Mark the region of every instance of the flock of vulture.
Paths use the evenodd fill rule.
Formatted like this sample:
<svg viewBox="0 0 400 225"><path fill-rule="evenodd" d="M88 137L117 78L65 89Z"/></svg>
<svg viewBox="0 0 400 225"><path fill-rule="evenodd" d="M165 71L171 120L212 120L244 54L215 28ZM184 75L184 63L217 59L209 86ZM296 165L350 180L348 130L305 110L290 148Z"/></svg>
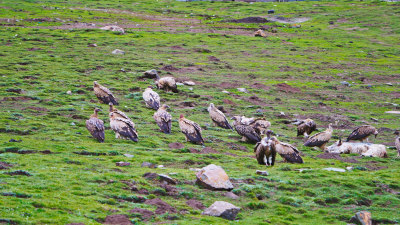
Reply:
<svg viewBox="0 0 400 225"><path fill-rule="evenodd" d="M225 115L211 102L207 110L214 125L226 129L235 130L242 137L242 141L255 143L254 151L259 164L264 165L273 166L277 152L283 158L285 162L296 163L303 163L299 150L295 147L287 143L280 142L275 136L271 137L273 131L269 130L271 123L263 118L248 118L244 116L235 116L231 118L233 121L232 126L228 121ZM119 104L116 99L109 89L99 84L95 80L94 85L94 93L101 103L109 104L109 109L110 127L115 132L116 138L126 139L138 142L138 132L136 131L135 124L127 115L114 106ZM332 136L333 129L331 123L325 131L309 136L312 132L316 131L316 124L311 118L296 122L297 128L297 136L305 135L306 139L303 146L312 147L317 147L325 151L327 142L328 143ZM172 117L168 111L168 105L160 105L160 96L149 86L143 93L143 98L147 107L156 110L153 117L162 132L169 134L171 133ZM204 140L202 136L202 129L197 123L186 118L181 114L179 120L179 126L187 141L197 144L204 145ZM104 142L105 138L104 127L104 122L98 118L98 113L101 109L96 108L93 115L86 122L86 126L92 136L100 142ZM357 140L364 142L371 135L377 136L378 131L375 127L368 125L363 125L355 129L348 137L346 141ZM156 81L157 88L167 91L178 92L174 77L164 77ZM400 157L400 133L396 131L397 137L395 141L396 147L398 151L398 157Z"/></svg>

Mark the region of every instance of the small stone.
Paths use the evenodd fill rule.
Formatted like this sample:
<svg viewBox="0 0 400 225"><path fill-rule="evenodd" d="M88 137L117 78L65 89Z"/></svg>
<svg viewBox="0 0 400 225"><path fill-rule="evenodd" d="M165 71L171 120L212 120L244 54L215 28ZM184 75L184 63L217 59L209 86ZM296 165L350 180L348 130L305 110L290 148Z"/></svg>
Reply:
<svg viewBox="0 0 400 225"><path fill-rule="evenodd" d="M115 25L110 25L112 26L105 26L100 28L100 29L105 30L113 31L123 33L121 34L125 33L125 30L124 29L120 27Z"/></svg>
<svg viewBox="0 0 400 225"><path fill-rule="evenodd" d="M256 37L267 37L266 33L262 30L260 29L258 30L254 33L255 38Z"/></svg>
<svg viewBox="0 0 400 225"><path fill-rule="evenodd" d="M164 165L158 165L157 168L164 168Z"/></svg>
<svg viewBox="0 0 400 225"><path fill-rule="evenodd" d="M126 157L129 158L133 158L134 156L135 155L127 154L122 154Z"/></svg>
<svg viewBox="0 0 400 225"><path fill-rule="evenodd" d="M93 43L92 44L88 44L88 47L97 47L97 44Z"/></svg>
<svg viewBox="0 0 400 225"><path fill-rule="evenodd" d="M393 86L393 84L391 83L384 83L389 86Z"/></svg>
<svg viewBox="0 0 400 225"><path fill-rule="evenodd" d="M73 122L70 123L71 126L75 126L76 124Z"/></svg>
<svg viewBox="0 0 400 225"><path fill-rule="evenodd" d="M263 110L262 109L258 109L257 108L256 113L263 113Z"/></svg>
<svg viewBox="0 0 400 225"><path fill-rule="evenodd" d="M351 84L350 83L346 81L339 82L343 85L346 86L351 86Z"/></svg>
<svg viewBox="0 0 400 225"><path fill-rule="evenodd" d="M208 189L215 190L231 190L233 189L233 185L230 181L228 176L224 170L219 166L213 165L215 164L211 164L201 169L196 175L197 178L196 183L197 183Z"/></svg>
<svg viewBox="0 0 400 225"><path fill-rule="evenodd" d="M66 94L71 95L72 93L69 89L66 93Z"/></svg>
<svg viewBox="0 0 400 225"><path fill-rule="evenodd" d="M112 51L112 54L119 55L124 55L125 53L126 52L119 49L116 49Z"/></svg>
<svg viewBox="0 0 400 225"><path fill-rule="evenodd" d="M192 81L184 81L183 84L189 86L195 86L195 83Z"/></svg>
<svg viewBox="0 0 400 225"><path fill-rule="evenodd" d="M323 168L323 170L331 171L340 172L346 172L346 170L345 169L337 168Z"/></svg>
<svg viewBox="0 0 400 225"><path fill-rule="evenodd" d="M236 216L240 210L240 208L230 203L222 201L216 201L208 208L204 210L202 214L205 215L220 217L225 218L223 219L233 220L237 217Z"/></svg>
<svg viewBox="0 0 400 225"><path fill-rule="evenodd" d="M161 181L164 181L168 183L169 184L176 185L177 183L177 181L176 180L172 178L167 175L163 174L158 174L159 177Z"/></svg>
<svg viewBox="0 0 400 225"><path fill-rule="evenodd" d="M353 167L349 166L350 167L346 167L346 170L351 171L354 169Z"/></svg>
<svg viewBox="0 0 400 225"><path fill-rule="evenodd" d="M120 167L124 166L128 166L131 164L128 162L119 161L121 162L117 162L116 165L117 166L122 166Z"/></svg>
<svg viewBox="0 0 400 225"><path fill-rule="evenodd" d="M239 196L238 196L232 192L226 192L225 194L225 198L226 197L236 200L239 199Z"/></svg>
<svg viewBox="0 0 400 225"><path fill-rule="evenodd" d="M225 90L223 90L222 93L228 94L231 93Z"/></svg>
<svg viewBox="0 0 400 225"><path fill-rule="evenodd" d="M256 174L263 176L267 176L270 174L266 171L264 171L256 170Z"/></svg>
<svg viewBox="0 0 400 225"><path fill-rule="evenodd" d="M189 170L197 172L201 171L201 169L197 168L189 168Z"/></svg>
<svg viewBox="0 0 400 225"><path fill-rule="evenodd" d="M158 78L159 76L157 70L153 69L149 70L148 70L144 72L144 77L152 79Z"/></svg>
<svg viewBox="0 0 400 225"><path fill-rule="evenodd" d="M280 112L281 117L282 116L286 116L284 112Z"/></svg>
<svg viewBox="0 0 400 225"><path fill-rule="evenodd" d="M370 119L375 122L378 122L378 119L371 117Z"/></svg>
<svg viewBox="0 0 400 225"><path fill-rule="evenodd" d="M385 113L392 114L400 114L400 111L385 111Z"/></svg>
<svg viewBox="0 0 400 225"><path fill-rule="evenodd" d="M372 216L370 212L366 211L359 211L361 212L357 212L355 216L353 216L350 220L350 222L363 225L372 225Z"/></svg>
<svg viewBox="0 0 400 225"><path fill-rule="evenodd" d="M143 162L141 165L141 167L156 168L157 168L157 165L152 163L147 162Z"/></svg>
<svg viewBox="0 0 400 225"><path fill-rule="evenodd" d="M245 88L237 88L237 89L239 92L248 93L248 90Z"/></svg>

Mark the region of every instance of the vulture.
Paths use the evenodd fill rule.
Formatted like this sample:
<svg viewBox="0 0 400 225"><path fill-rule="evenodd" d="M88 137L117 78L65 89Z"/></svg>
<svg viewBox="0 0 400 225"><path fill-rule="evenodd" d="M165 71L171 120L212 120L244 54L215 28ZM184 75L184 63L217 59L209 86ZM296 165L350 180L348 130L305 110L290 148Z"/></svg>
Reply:
<svg viewBox="0 0 400 225"><path fill-rule="evenodd" d="M158 89L162 89L166 91L167 92L171 91L175 93L176 93L180 92L178 91L175 79L172 77L164 77L157 79L155 83Z"/></svg>
<svg viewBox="0 0 400 225"><path fill-rule="evenodd" d="M252 117L250 118L243 116L241 117L240 118L240 123L243 125L249 125L255 121L256 120Z"/></svg>
<svg viewBox="0 0 400 225"><path fill-rule="evenodd" d="M153 117L155 120L161 131L167 134L169 134L171 133L172 121L172 116L167 112L167 108L169 108L169 106L164 104L154 113Z"/></svg>
<svg viewBox="0 0 400 225"><path fill-rule="evenodd" d="M155 92L153 91L151 86L147 87L143 93L143 98L147 107L150 108L154 108L152 109L158 110L160 106L160 99L159 95Z"/></svg>
<svg viewBox="0 0 400 225"><path fill-rule="evenodd" d="M233 125L238 134L242 136L242 141L249 141L253 143L256 143L261 141L261 137L260 136L251 125L245 125L241 124L241 117L239 116L235 116L230 119L234 120Z"/></svg>
<svg viewBox="0 0 400 225"><path fill-rule="evenodd" d="M303 159L301 157L299 153L300 153L298 149L291 145L286 143L281 142L275 137L271 137L268 142L270 146L272 152L276 152L277 153L283 158L285 162L294 163L303 163Z"/></svg>
<svg viewBox="0 0 400 225"><path fill-rule="evenodd" d="M104 123L102 120L98 119L98 112L102 110L97 108L94 111L94 115L93 113L90 117L90 119L86 120L86 127L92 136L102 143L105 139L105 135L104 130L105 132Z"/></svg>
<svg viewBox="0 0 400 225"><path fill-rule="evenodd" d="M265 137L259 142L255 145L254 149L255 155L256 153L256 158L259 164L262 165L273 166L275 162L276 155L276 151L272 151L272 149L268 142L270 138L272 131L268 130L266 133L267 137Z"/></svg>
<svg viewBox="0 0 400 225"><path fill-rule="evenodd" d="M112 104L117 105L119 104L114 96L109 89L99 84L95 81L94 82L94 92L96 96L100 101L100 102L105 104L114 103Z"/></svg>
<svg viewBox="0 0 400 225"><path fill-rule="evenodd" d="M304 137L308 137L312 132L316 130L316 124L313 120L308 118L308 119L303 120L298 123L297 132L297 136L305 135L304 136Z"/></svg>
<svg viewBox="0 0 400 225"><path fill-rule="evenodd" d="M111 115L110 114L113 112L114 113L116 117L121 118L127 120L127 122L129 122L132 127L135 127L135 125L131 119L123 112L115 108L113 104L111 103L109 103L110 107L109 110L109 114L110 112L109 117L111 118Z"/></svg>
<svg viewBox="0 0 400 225"><path fill-rule="evenodd" d="M325 150L325 147L327 143L328 143L332 136L333 129L332 128L332 124L329 124L328 129L327 129L324 131L311 136L307 140L304 144L304 146L311 147L318 147L323 150Z"/></svg>
<svg viewBox="0 0 400 225"><path fill-rule="evenodd" d="M368 125L362 125L364 126L357 127L348 137L346 141L347 142L351 140L359 140L363 143L366 138L368 143L368 137L373 134L376 137L378 134L378 132L376 128L372 126Z"/></svg>
<svg viewBox="0 0 400 225"><path fill-rule="evenodd" d="M398 158L400 158L400 133L397 129L394 134L398 136L396 137L395 141L395 145L398 152L397 157Z"/></svg>
<svg viewBox="0 0 400 225"><path fill-rule="evenodd" d="M260 136L265 135L267 130L271 125L271 123L263 118L258 118L249 124L253 127L253 128Z"/></svg>
<svg viewBox="0 0 400 225"><path fill-rule="evenodd" d="M185 135L186 141L189 141L195 144L199 144L204 145L204 140L201 134L201 127L196 123L192 121L187 119L181 114L180 116L179 123L180 128L183 134Z"/></svg>
<svg viewBox="0 0 400 225"><path fill-rule="evenodd" d="M116 133L116 138L129 139L136 142L138 141L138 134L136 130L132 121L123 118L119 116L114 112L109 113L110 119L110 126L112 130Z"/></svg>
<svg viewBox="0 0 400 225"><path fill-rule="evenodd" d="M213 103L210 103L209 108L208 106L208 111L212 121L213 121L214 124L225 129L229 129L233 130L232 126L229 123L223 112L216 108Z"/></svg>

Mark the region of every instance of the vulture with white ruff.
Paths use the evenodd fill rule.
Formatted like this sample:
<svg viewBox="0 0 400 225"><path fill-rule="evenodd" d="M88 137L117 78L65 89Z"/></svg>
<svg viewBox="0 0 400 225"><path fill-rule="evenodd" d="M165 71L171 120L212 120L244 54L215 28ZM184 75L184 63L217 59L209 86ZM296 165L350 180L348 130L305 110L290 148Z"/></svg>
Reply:
<svg viewBox="0 0 400 225"><path fill-rule="evenodd" d="M397 135L396 139L395 140L395 145L398 152L397 157L398 158L400 158L400 131L398 130L393 134Z"/></svg>
<svg viewBox="0 0 400 225"><path fill-rule="evenodd" d="M329 124L328 128L325 131L317 133L318 134L313 135L307 139L307 140L304 144L304 146L311 147L318 147L323 150L325 150L325 147L327 143L328 143L332 136L333 131L332 124Z"/></svg>
<svg viewBox="0 0 400 225"><path fill-rule="evenodd" d="M346 141L347 142L351 140L359 140L363 143L366 138L368 143L368 137L373 134L375 137L378 135L378 131L375 127L368 125L364 125L357 127L348 137Z"/></svg>
<svg viewBox="0 0 400 225"><path fill-rule="evenodd" d="M261 141L261 137L260 136L255 130L252 126L248 125L242 125L241 122L241 117L239 116L235 116L230 119L234 120L233 122L233 126L239 135L242 136L242 141L248 141L254 143L260 142Z"/></svg>
<svg viewBox="0 0 400 225"><path fill-rule="evenodd" d="M110 126L112 130L116 133L116 138L129 139L136 142L138 141L138 134L136 130L132 121L119 117L116 112L112 112L109 114L110 118Z"/></svg>
<svg viewBox="0 0 400 225"><path fill-rule="evenodd" d="M259 142L255 145L254 149L255 155L256 153L256 158L259 164L262 165L273 166L275 162L276 155L276 151L273 151L271 147L268 142L270 138L270 136L272 132L271 130L267 130L266 133L267 137L265 137Z"/></svg>
<svg viewBox="0 0 400 225"><path fill-rule="evenodd" d="M208 110L210 117L214 124L225 129L229 129L233 130L233 129L229 123L223 112L222 112L217 108L215 107L213 103L210 103Z"/></svg>
<svg viewBox="0 0 400 225"><path fill-rule="evenodd" d="M316 130L316 123L311 119L307 118L307 119L299 121L298 123L297 132L297 136L299 136L304 135L304 137L308 137L312 132Z"/></svg>
<svg viewBox="0 0 400 225"><path fill-rule="evenodd" d="M102 120L98 119L98 112L102 110L97 108L94 110L94 114L91 115L89 120L86 121L86 127L92 136L100 142L104 142L105 138L105 134L104 132L105 128L104 127L104 123Z"/></svg>
<svg viewBox="0 0 400 225"><path fill-rule="evenodd" d="M156 110L158 110L160 106L160 99L159 94L153 91L151 86L148 86L150 87L146 88L142 95L146 105L148 108L152 108Z"/></svg>
<svg viewBox="0 0 400 225"><path fill-rule="evenodd" d="M180 92L178 91L175 79L172 77L164 77L157 79L155 83L158 89L162 89L166 91L167 92L171 91L175 93L176 93Z"/></svg>
<svg viewBox="0 0 400 225"><path fill-rule="evenodd" d="M285 162L294 163L303 163L303 159L301 158L299 150L293 146L289 144L281 142L275 137L271 137L268 142L272 151L274 151L280 155L284 160Z"/></svg>
<svg viewBox="0 0 400 225"><path fill-rule="evenodd" d="M101 103L107 104L112 103L115 105L117 105L119 104L114 96L111 91L107 88L97 83L97 81L94 81L94 87L93 85L95 96L99 99Z"/></svg>
<svg viewBox="0 0 400 225"><path fill-rule="evenodd" d="M201 127L196 123L192 121L185 118L184 115L181 114L180 116L179 123L180 128L183 134L185 135L186 141L189 141L195 144L199 144L204 145L204 140L201 134Z"/></svg>
<svg viewBox="0 0 400 225"><path fill-rule="evenodd" d="M169 134L171 133L172 121L172 117L167 111L167 110L169 107L168 105L164 104L154 113L153 117L155 120L161 131L167 134Z"/></svg>

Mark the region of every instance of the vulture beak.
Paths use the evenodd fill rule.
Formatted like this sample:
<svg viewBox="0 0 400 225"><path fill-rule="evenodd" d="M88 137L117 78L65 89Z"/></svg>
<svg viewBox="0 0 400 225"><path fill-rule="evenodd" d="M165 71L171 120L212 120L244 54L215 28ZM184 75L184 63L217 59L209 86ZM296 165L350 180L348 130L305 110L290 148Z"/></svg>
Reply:
<svg viewBox="0 0 400 225"><path fill-rule="evenodd" d="M102 109L98 109L98 111L102 111Z"/></svg>

